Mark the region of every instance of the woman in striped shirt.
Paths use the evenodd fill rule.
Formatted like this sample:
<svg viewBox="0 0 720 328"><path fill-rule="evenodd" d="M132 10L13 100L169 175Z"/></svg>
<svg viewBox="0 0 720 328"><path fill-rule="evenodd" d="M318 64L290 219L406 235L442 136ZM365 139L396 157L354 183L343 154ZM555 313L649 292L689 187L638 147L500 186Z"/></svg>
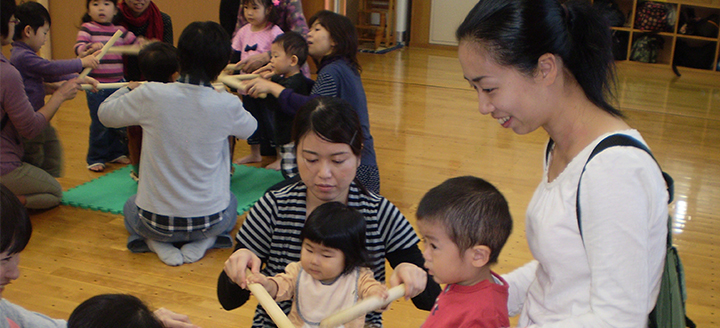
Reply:
<svg viewBox="0 0 720 328"><path fill-rule="evenodd" d="M252 208L236 237L236 251L227 261L218 281L218 298L225 309L230 310L243 305L250 296L246 289L245 268L271 276L283 272L288 263L299 261L301 249L300 233L308 214L321 204L333 201L341 202L363 214L367 223L366 245L371 255L371 268L377 281L385 282L385 259L394 269L389 285L406 284L406 299L411 297L418 308L429 310L440 291L439 285L432 280L422 268L424 261L417 245L419 240L411 225L393 204L386 199L365 189L356 177L363 145L363 131L356 113L350 109L350 105L341 99L328 97L318 97L309 101L296 115L292 134L298 160L299 178L296 182L276 190L268 191ZM258 308L252 327L273 327L272 321L262 308ZM367 315L366 322L369 326L381 327L381 314L373 312ZM282 302L281 306L287 314L290 309L290 302Z"/></svg>

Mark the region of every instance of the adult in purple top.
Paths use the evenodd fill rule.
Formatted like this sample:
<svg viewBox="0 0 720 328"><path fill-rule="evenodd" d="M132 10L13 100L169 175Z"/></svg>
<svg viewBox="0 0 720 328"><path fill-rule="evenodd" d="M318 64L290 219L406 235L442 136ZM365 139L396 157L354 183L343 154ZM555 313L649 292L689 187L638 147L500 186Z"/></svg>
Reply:
<svg viewBox="0 0 720 328"><path fill-rule="evenodd" d="M59 85L51 97L44 106L35 111L25 92L22 78L18 70L13 67L5 56L0 54L0 101L1 128L0 133L0 182L14 192L25 206L32 209L41 209L53 207L59 204L62 196L62 189L59 183L45 171L27 163L22 162L23 148L19 137L31 138L42 132L64 101L75 97L80 81L76 79L69 80ZM15 2L11 0L2 0L1 18L0 22L2 47L10 44L18 20L14 18Z"/></svg>

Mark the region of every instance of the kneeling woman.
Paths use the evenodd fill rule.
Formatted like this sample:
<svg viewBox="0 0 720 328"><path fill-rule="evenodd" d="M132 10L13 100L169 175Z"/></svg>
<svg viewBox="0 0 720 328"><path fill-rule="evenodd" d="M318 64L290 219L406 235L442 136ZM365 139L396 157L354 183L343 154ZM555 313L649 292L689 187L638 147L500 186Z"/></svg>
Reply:
<svg viewBox="0 0 720 328"><path fill-rule="evenodd" d="M366 244L371 256L370 265L376 280L385 282L385 259L395 269L389 281L392 286L402 283L406 285L406 299L411 297L418 308L429 310L440 291L439 285L432 280L422 268L424 260L417 244L419 240L411 225L394 205L381 196L365 190L355 179L363 145L363 133L359 119L348 103L338 98L318 97L308 102L297 114L294 123L292 137L295 144L300 180L280 189L267 192L252 208L236 237L237 244L235 253L227 260L218 282L218 298L225 309L230 310L243 305L250 296L246 288L245 268L259 274L262 263L266 264L262 272L267 277L283 272L288 263L300 261L301 242L300 235L308 215L317 207L328 202L340 202L362 213L366 221ZM258 308L252 327L272 326L272 321L262 308ZM375 326L381 325L381 314L373 312L366 317L366 323ZM282 302L281 306L286 313L290 311L291 302Z"/></svg>

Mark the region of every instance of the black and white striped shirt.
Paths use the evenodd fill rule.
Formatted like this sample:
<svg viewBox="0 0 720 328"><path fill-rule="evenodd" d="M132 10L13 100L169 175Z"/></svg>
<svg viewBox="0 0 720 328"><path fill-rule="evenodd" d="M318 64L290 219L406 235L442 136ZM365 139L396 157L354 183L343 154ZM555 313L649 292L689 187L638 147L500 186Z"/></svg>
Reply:
<svg viewBox="0 0 720 328"><path fill-rule="evenodd" d="M236 237L238 248L246 248L252 251L266 264L263 274L270 276L282 273L288 264L300 260L301 244L299 237L306 218L306 196L307 188L301 181L279 190L266 193L252 208ZM371 255L371 266L375 279L381 282L385 282L385 260L387 254L413 247L420 241L411 225L394 205L384 197L371 193L362 193L354 182L350 187L348 198L348 206L357 210L365 216L367 225L366 238L366 246ZM259 306L252 327L273 327L272 319ZM370 313L366 318L367 324L381 326L382 319L380 313ZM285 312L289 313L291 301L279 303Z"/></svg>

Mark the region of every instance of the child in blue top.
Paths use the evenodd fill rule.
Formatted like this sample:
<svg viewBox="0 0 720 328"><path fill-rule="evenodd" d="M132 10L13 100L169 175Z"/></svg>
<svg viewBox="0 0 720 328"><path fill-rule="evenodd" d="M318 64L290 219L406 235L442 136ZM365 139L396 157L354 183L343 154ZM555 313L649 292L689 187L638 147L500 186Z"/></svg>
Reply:
<svg viewBox="0 0 720 328"><path fill-rule="evenodd" d="M20 21L16 26L11 54L11 63L20 73L23 79L27 96L35 111L45 106L46 83L64 81L76 76L85 67L96 68L99 63L95 56L87 56L81 59L61 60L48 60L36 55L46 41L51 22L49 13L45 7L36 2L28 2L18 5L15 16ZM62 173L62 147L55 130L49 123L42 133L31 139L22 139L25 153L23 161L31 164L44 170L54 177L60 177Z"/></svg>

